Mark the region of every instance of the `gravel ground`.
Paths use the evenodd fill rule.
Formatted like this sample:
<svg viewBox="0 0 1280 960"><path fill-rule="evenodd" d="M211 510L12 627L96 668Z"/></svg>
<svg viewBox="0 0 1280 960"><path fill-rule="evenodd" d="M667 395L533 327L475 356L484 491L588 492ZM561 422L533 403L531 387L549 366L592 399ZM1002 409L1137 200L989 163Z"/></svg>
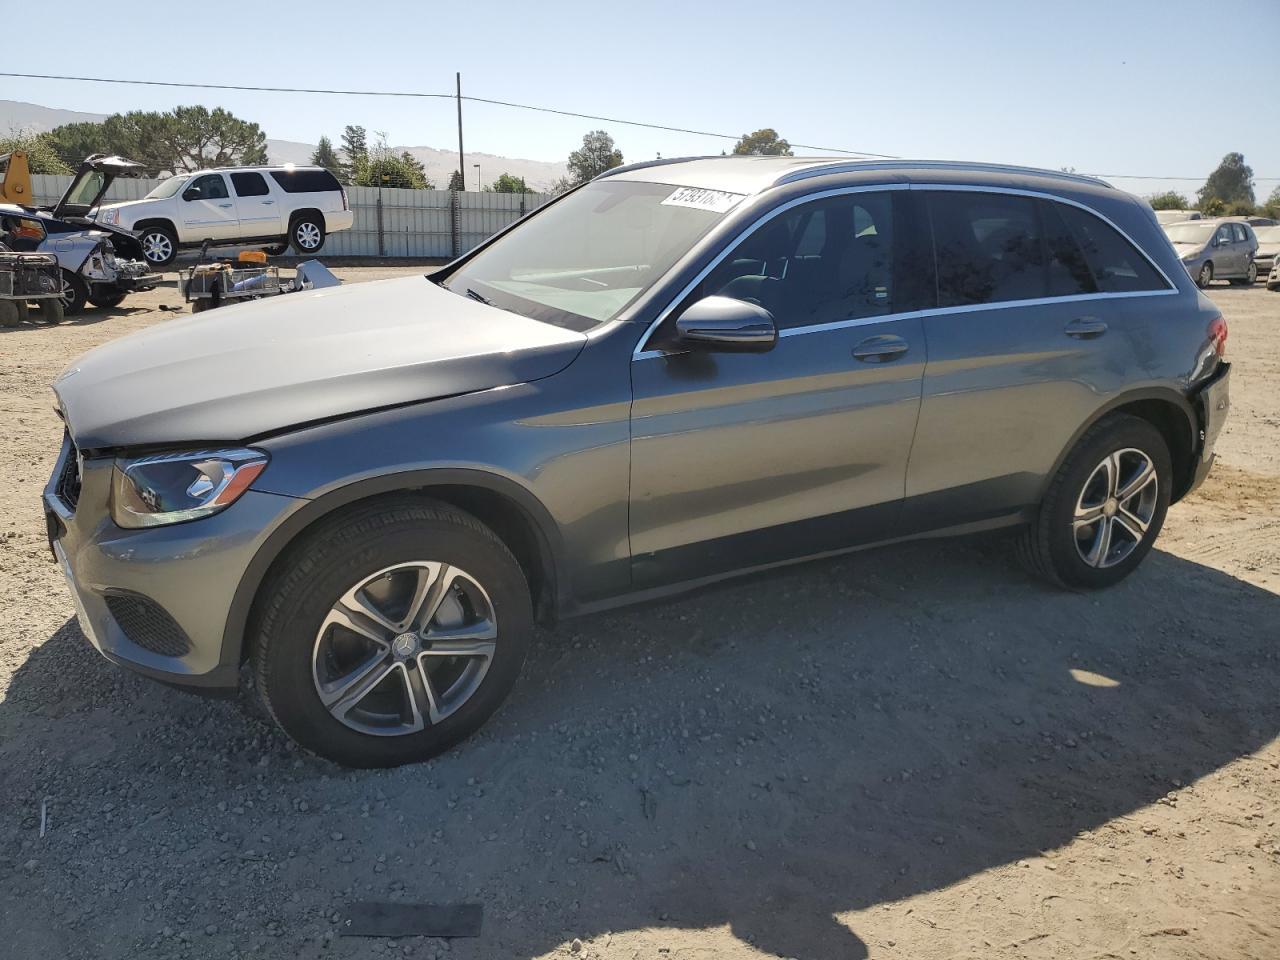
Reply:
<svg viewBox="0 0 1280 960"><path fill-rule="evenodd" d="M345 772L294 750L245 693L238 701L208 701L153 684L108 665L82 639L62 577L47 556L38 499L60 441L47 384L78 353L121 334L170 319L180 299L171 287L57 327L0 332L0 404L8 434L0 461L0 578L7 609L0 635L0 955L16 958L300 957L613 958L894 958L1280 957L1280 595L1280 295L1219 285L1211 292L1230 323L1234 408L1210 482L1171 513L1159 546L1139 573L1108 593L1081 596L1047 589L1018 570L1005 537L916 543L758 577L668 603L575 621L540 635L513 699L478 737L434 763L388 772ZM341 938L343 908L353 900L483 903L484 932L477 940ZM349 283L411 270L349 268Z"/></svg>

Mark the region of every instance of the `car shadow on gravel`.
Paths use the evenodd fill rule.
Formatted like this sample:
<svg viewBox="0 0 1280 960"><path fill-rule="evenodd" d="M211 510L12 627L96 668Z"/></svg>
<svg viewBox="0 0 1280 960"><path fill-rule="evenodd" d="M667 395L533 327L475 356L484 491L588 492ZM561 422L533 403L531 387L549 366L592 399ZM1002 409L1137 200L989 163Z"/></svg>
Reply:
<svg viewBox="0 0 1280 960"><path fill-rule="evenodd" d="M169 922L144 906L198 865L232 881L224 903L207 906L225 944L208 943L208 954L246 947L257 956L364 956L361 941L324 941L331 914L353 898L443 902L478 899L487 907L483 937L452 942L452 958L535 957L568 943L649 928L723 927L765 954L814 960L868 956L855 912L956 883L979 872L1042 855L1160 800L1270 742L1280 731L1275 623L1280 622L1280 597L1211 568L1156 551L1138 574L1104 594L1075 594L1043 588L1009 564L1004 540L915 544L773 573L669 603L573 621L541 636L516 693L497 719L469 743L430 764L388 772L346 773L295 752L244 704L204 701L130 677L96 657L70 622L34 651L18 670L0 707L0 794L28 831L42 794L70 797L123 781L113 816L131 848L168 850L180 821L183 858L150 860L132 882L129 902L111 901L122 931ZM121 867L68 860L47 878L67 897L93 896ZM60 816L116 844L96 794L79 809L69 800ZM24 900L22 922L35 937L43 904ZM261 940L262 916L289 934ZM282 838L291 852L270 848L259 834ZM218 918L241 911L243 928ZM183 915L203 925L196 902Z"/></svg>

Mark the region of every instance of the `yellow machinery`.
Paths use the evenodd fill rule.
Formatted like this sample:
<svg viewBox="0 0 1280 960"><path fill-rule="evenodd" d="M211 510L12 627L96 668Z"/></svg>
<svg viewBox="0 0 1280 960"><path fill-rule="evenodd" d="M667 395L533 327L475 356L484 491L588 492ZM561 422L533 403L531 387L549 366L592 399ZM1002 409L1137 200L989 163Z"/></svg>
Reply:
<svg viewBox="0 0 1280 960"><path fill-rule="evenodd" d="M32 186L27 153L19 151L8 154L0 155L0 202L30 206L34 204Z"/></svg>

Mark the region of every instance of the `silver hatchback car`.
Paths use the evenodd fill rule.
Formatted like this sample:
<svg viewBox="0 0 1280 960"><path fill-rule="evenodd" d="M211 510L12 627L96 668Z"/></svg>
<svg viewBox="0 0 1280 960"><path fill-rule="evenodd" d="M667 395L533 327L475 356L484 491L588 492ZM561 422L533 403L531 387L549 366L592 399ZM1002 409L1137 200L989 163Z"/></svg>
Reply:
<svg viewBox="0 0 1280 960"><path fill-rule="evenodd" d="M212 691L234 690L247 663L274 718L299 744L345 765L384 766L428 758L464 738L492 715L518 678L534 624L670 594L739 573L903 539L1011 527L1033 572L1075 590L1107 587L1133 572L1152 548L1170 506L1205 478L1228 407L1227 324L1192 282L1146 204L1093 178L994 165L734 157L646 163L612 171L568 193L434 274L293 294L177 321L102 346L70 366L54 383L67 434L44 498L51 546L67 575L86 637L110 660L164 681Z"/></svg>
<svg viewBox="0 0 1280 960"><path fill-rule="evenodd" d="M1249 223L1236 220L1200 220L1167 225L1163 228L1173 245L1189 275L1193 277L1199 287L1205 288L1216 279L1229 280L1234 283L1253 284L1257 278L1258 267L1254 260L1258 247L1258 239Z"/></svg>

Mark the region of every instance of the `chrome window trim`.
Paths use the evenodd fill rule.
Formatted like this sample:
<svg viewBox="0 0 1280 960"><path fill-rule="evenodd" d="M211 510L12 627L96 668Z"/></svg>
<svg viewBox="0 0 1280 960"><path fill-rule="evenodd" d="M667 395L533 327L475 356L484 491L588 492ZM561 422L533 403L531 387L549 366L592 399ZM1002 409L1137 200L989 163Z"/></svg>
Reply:
<svg viewBox="0 0 1280 960"><path fill-rule="evenodd" d="M973 172L1035 176L1115 189L1112 184L1100 178L1089 175L1014 165L938 160L910 160L871 159L867 160L840 160L803 167L783 173L774 182L774 187L815 177L845 173L857 173L880 170L923 170Z"/></svg>
<svg viewBox="0 0 1280 960"><path fill-rule="evenodd" d="M1168 286L1162 290L1092 293L932 308L793 327L778 331L781 338L911 318L1058 303L1154 296L1177 295L1179 291L1166 272L1122 229L1107 217L1086 204L1050 193L1010 187L958 184L891 183L835 188L796 198L766 213L744 228L733 242L696 275L694 279L671 300L644 332L633 351L632 361L674 355L669 351L643 349L650 338L676 307L711 271L749 236L774 217L800 204L837 195L896 190L917 190L949 192L977 192L1038 198L1074 206L1096 217L1116 232L1138 251Z"/></svg>

